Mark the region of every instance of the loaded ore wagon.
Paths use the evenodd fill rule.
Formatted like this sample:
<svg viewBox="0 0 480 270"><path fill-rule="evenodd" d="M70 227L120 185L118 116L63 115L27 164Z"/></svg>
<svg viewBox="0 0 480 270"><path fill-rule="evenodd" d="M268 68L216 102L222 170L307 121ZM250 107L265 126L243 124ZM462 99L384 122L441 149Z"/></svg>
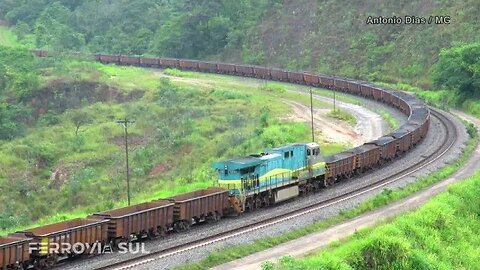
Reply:
<svg viewBox="0 0 480 270"><path fill-rule="evenodd" d="M391 136L384 136L380 138L371 142L365 143L364 146L369 145L374 145L379 147L380 153L380 160L383 161L389 161L393 159L396 155L396 149L397 147L395 138Z"/></svg>
<svg viewBox="0 0 480 270"><path fill-rule="evenodd" d="M129 56L121 55L120 58L120 63L124 65L139 65L140 63L140 59L139 57Z"/></svg>
<svg viewBox="0 0 480 270"><path fill-rule="evenodd" d="M353 173L356 167L355 160L355 154L351 152L343 152L334 155L326 157L326 173L325 178L329 185L333 184L337 178L349 178Z"/></svg>
<svg viewBox="0 0 480 270"><path fill-rule="evenodd" d="M204 72L215 73L217 72L217 64L212 62L204 62L202 61L198 63L198 68L200 72Z"/></svg>
<svg viewBox="0 0 480 270"><path fill-rule="evenodd" d="M108 55L100 54L99 57L100 62L103 63L119 63L120 61L120 56L116 55Z"/></svg>
<svg viewBox="0 0 480 270"><path fill-rule="evenodd" d="M264 67L254 66L253 65L254 74L256 78L269 79L270 77L270 69Z"/></svg>
<svg viewBox="0 0 480 270"><path fill-rule="evenodd" d="M287 71L281 69L273 68L271 69L270 70L271 77L273 80L282 81L287 81L288 78Z"/></svg>
<svg viewBox="0 0 480 270"><path fill-rule="evenodd" d="M302 73L298 72L296 72L288 71L287 75L288 79L289 82L299 84L304 84L304 75Z"/></svg>
<svg viewBox="0 0 480 270"><path fill-rule="evenodd" d="M244 76L250 76L250 77L254 76L253 66L241 65L235 65L235 70L237 74L240 74Z"/></svg>
<svg viewBox="0 0 480 270"><path fill-rule="evenodd" d="M198 70L199 61L193 60L189 60L181 59L180 58L179 63L180 68L188 70Z"/></svg>
<svg viewBox="0 0 480 270"><path fill-rule="evenodd" d="M32 239L21 235L11 235L9 236L0 238L0 269L27 269L30 259L29 249L29 245Z"/></svg>
<svg viewBox="0 0 480 270"><path fill-rule="evenodd" d="M319 79L318 75L314 74L306 73L304 73L304 80L307 85L314 86L316 87L319 86Z"/></svg>
<svg viewBox="0 0 480 270"><path fill-rule="evenodd" d="M226 74L234 74L235 72L235 65L231 64L219 63L217 65L218 71L219 73Z"/></svg>
<svg viewBox="0 0 480 270"><path fill-rule="evenodd" d="M140 65L146 67L159 67L160 63L158 58L153 58L141 57L140 60Z"/></svg>
<svg viewBox="0 0 480 270"><path fill-rule="evenodd" d="M18 232L32 239L32 243L37 245L39 248L32 251L31 258L35 259L36 263L40 267L51 267L55 265L59 256L69 255L70 256L79 255L87 253L97 253L101 251L100 247L95 250L95 243L108 243L107 226L107 221L98 219L74 219L66 221Z"/></svg>
<svg viewBox="0 0 480 270"><path fill-rule="evenodd" d="M108 235L110 239L115 240L115 244L117 244L123 240L130 240L143 238L144 236L153 237L159 235L163 235L173 223L173 215L174 203L167 200L155 200L157 201L148 202L136 205L129 206L112 210L94 214L93 217L104 219L108 221Z"/></svg>
<svg viewBox="0 0 480 270"><path fill-rule="evenodd" d="M409 150L412 145L412 136L411 131L407 130L402 127L389 134L391 136L395 138L396 139L397 149L397 154L401 154Z"/></svg>
<svg viewBox="0 0 480 270"><path fill-rule="evenodd" d="M211 188L199 190L175 196L170 198L170 201L175 203L173 215L174 219L174 229L177 231L188 229L194 222L196 223L205 220L217 221L222 217L225 210L229 208L228 198L229 194L228 190L223 188L211 187Z"/></svg>
<svg viewBox="0 0 480 270"><path fill-rule="evenodd" d="M161 58L159 59L160 67L163 68L175 68L179 67L179 61L178 59L166 58Z"/></svg>
<svg viewBox="0 0 480 270"><path fill-rule="evenodd" d="M374 167L379 164L380 158L380 149L378 146L369 144L364 144L364 145L356 147L352 149L352 152L356 154L355 159L356 169L361 172L365 172L365 171Z"/></svg>

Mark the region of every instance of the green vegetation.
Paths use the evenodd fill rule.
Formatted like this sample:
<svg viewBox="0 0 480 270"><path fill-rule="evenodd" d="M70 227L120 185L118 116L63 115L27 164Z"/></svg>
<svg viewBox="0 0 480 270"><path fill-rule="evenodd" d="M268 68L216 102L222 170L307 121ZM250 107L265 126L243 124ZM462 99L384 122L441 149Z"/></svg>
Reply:
<svg viewBox="0 0 480 270"><path fill-rule="evenodd" d="M7 27L3 26L0 26L0 46L13 47L21 45L18 43L16 35Z"/></svg>
<svg viewBox="0 0 480 270"><path fill-rule="evenodd" d="M346 112L339 109L334 110L336 111L331 111L326 115L332 118L347 122L349 124L352 126L355 126L356 124L356 118L350 114Z"/></svg>
<svg viewBox="0 0 480 270"><path fill-rule="evenodd" d="M476 269L480 267L478 260L478 249L480 242L478 216L480 212L479 204L471 203L479 200L480 182L480 172L463 182L449 187L448 191L437 196L415 212L402 215L396 218L392 223L381 225L373 229L362 230L346 241L334 244L326 250L303 259L283 258L278 265L265 264L264 269L396 269Z"/></svg>
<svg viewBox="0 0 480 270"><path fill-rule="evenodd" d="M399 2L388 5L378 5L376 1L356 2L320 2L304 0L289 2L274 0L208 1L199 3L191 0L168 1L158 0L136 0L125 3L103 0L69 1L39 0L0 1L0 17L13 25L20 42L32 44L36 47L60 50L77 50L118 54L152 55L174 57L223 60L302 70L317 71L332 74L393 83L404 82L423 87L431 87L432 66L437 62L439 54L443 48L479 42L477 14L480 4L473 0L451 3L424 4L421 0L407 3ZM403 16L409 14L428 17L433 14L449 14L452 20L450 24L400 25L369 25L365 23L368 16ZM448 73L453 69L444 69Z"/></svg>
<svg viewBox="0 0 480 270"><path fill-rule="evenodd" d="M196 77L194 76L199 73L193 72L185 71L172 68L168 68L163 71L164 74L179 77Z"/></svg>
<svg viewBox="0 0 480 270"><path fill-rule="evenodd" d="M370 109L380 115L383 119L383 120L387 122L389 126L391 131L392 131L398 128L399 126L399 124L396 118L386 111L382 109L374 108L372 108Z"/></svg>
<svg viewBox="0 0 480 270"><path fill-rule="evenodd" d="M260 86L260 90L272 92L282 93L286 92L286 87L283 85L278 83L274 83L268 82L270 83L266 83Z"/></svg>
<svg viewBox="0 0 480 270"><path fill-rule="evenodd" d="M269 237L258 240L251 244L245 245L237 245L225 248L221 250L212 252L204 259L197 263L187 264L176 268L181 270L194 269L205 269L255 253L294 239L319 231L344 221L355 217L361 214L378 208L406 197L450 176L465 164L475 149L479 141L479 137L476 130L472 124L466 124L471 136L466 147L459 158L452 163L444 167L439 170L419 179L415 182L403 188L394 190L386 189L355 207L345 211L338 215L323 221L317 222L288 232L274 237ZM304 269L305 264L296 260L298 268L293 267L296 264L291 264L291 258L284 258L282 261L286 263L275 267L282 269L285 268ZM274 266L268 262L264 264L264 268L268 269ZM338 269L338 267L326 267L326 269ZM322 260L329 256L322 256ZM354 246L350 251L355 251Z"/></svg>
<svg viewBox="0 0 480 270"><path fill-rule="evenodd" d="M126 3L105 0L67 1L39 0L21 0L17 1L0 1L0 17L16 25L16 31L22 42L29 42L33 40L36 47L58 50L87 50L93 52L136 55L148 54L177 57L196 58L211 56L217 54L219 50L239 49L248 37L249 30L256 27L262 16L270 12L273 6L280 5L278 0L210 1L199 3L189 0L173 1L153 0L137 0Z"/></svg>

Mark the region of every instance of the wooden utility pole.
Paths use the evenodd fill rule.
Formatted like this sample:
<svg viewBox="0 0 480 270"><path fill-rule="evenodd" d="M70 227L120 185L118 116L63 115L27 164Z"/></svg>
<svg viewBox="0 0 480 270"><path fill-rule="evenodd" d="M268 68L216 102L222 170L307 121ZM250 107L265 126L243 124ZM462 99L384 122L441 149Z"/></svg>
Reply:
<svg viewBox="0 0 480 270"><path fill-rule="evenodd" d="M316 141L315 140L314 131L314 124L313 107L313 92L311 87L310 90L310 94L311 116L311 122L312 138L312 142Z"/></svg>
<svg viewBox="0 0 480 270"><path fill-rule="evenodd" d="M125 116L125 118L121 120L117 120L118 125L119 124L122 124L124 128L125 140L125 146L126 166L126 170L127 186L127 190L128 206L130 206L131 202L130 187L130 183L129 166L128 147L128 126L129 124L133 124L136 121L128 120Z"/></svg>

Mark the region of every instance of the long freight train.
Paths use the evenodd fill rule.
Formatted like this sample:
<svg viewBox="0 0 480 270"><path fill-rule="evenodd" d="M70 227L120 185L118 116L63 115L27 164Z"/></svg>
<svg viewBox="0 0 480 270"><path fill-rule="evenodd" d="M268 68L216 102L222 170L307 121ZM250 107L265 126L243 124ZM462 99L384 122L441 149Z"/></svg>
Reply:
<svg viewBox="0 0 480 270"><path fill-rule="evenodd" d="M268 79L331 89L361 96L391 105L409 116L407 123L389 134L355 148L331 156L323 157L318 144L313 142L292 144L277 148L255 155L214 163L213 167L220 173L219 186L144 203L94 214L86 218L66 221L23 231L0 238L0 269L26 269L32 266L37 269L48 269L55 265L58 260L64 257L74 256L70 249L60 250L50 247L80 244L90 247L82 251L90 254L95 244L116 244L146 237L161 235L170 230L180 231L187 229L193 224L203 221L216 221L226 214L253 210L295 197L331 185L340 180L377 167L396 158L413 147L425 137L429 129L430 111L424 103L407 94L344 78L271 68L180 59L153 58L97 54L93 56L99 62L158 68L174 68L198 71ZM36 56L43 57L48 55L48 51L34 50Z"/></svg>

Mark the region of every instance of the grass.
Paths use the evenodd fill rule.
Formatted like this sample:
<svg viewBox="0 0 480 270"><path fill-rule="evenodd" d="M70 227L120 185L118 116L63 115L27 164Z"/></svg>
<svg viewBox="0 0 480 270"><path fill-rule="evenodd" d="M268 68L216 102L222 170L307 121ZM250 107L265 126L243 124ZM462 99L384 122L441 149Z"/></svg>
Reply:
<svg viewBox="0 0 480 270"><path fill-rule="evenodd" d="M373 108L372 110L381 116L383 120L387 122L391 132L399 127L399 124L396 118L394 117L388 112L382 109L377 108Z"/></svg>
<svg viewBox="0 0 480 270"><path fill-rule="evenodd" d="M180 70L173 68L168 68L164 70L163 73L170 76L181 77L198 77L197 75L200 73L196 72L192 72L188 71Z"/></svg>
<svg viewBox="0 0 480 270"><path fill-rule="evenodd" d="M212 252L204 259L199 262L183 265L176 268L181 270L194 269L207 269L254 253L259 252L280 244L324 229L364 213L386 205L392 202L397 201L423 189L450 176L465 164L473 152L479 141L478 133L472 133L473 137L470 138L460 157L450 164L445 166L439 170L429 174L428 176L422 177L415 182L405 187L394 190L386 189L355 207L345 211L338 215L323 221L317 222L285 233L278 236L265 238L254 241L252 244L230 246L220 250ZM296 264L285 263L280 266L281 270L283 266L288 269L293 267ZM303 265L299 262L294 269L302 269ZM269 269L272 265L268 263L264 266ZM291 258L286 258L285 261L290 262ZM329 269L336 269L339 267L334 267ZM319 269L317 265L315 269Z"/></svg>
<svg viewBox="0 0 480 270"><path fill-rule="evenodd" d="M0 26L0 45L10 47L17 47L22 45L18 42L18 41L16 36L9 27L4 26Z"/></svg>
<svg viewBox="0 0 480 270"><path fill-rule="evenodd" d="M337 119L341 121L347 122L349 125L354 126L355 126L357 122L355 117L354 117L350 114L342 110L338 109L334 110L331 111L326 115L332 118Z"/></svg>
<svg viewBox="0 0 480 270"><path fill-rule="evenodd" d="M414 212L401 215L397 217L391 222L359 231L350 238L332 245L325 250L302 259L283 258L277 266L270 263L264 264L264 269L406 269L476 269L480 268L478 256L480 241L478 216L480 212L479 204L473 203L480 200L480 171L473 176L461 183L457 183L449 187L447 191L437 196Z"/></svg>
<svg viewBox="0 0 480 270"><path fill-rule="evenodd" d="M275 83L269 82L271 83L266 83L261 85L260 88L260 90L264 91L280 93L284 93L286 92L286 88L285 85L277 83Z"/></svg>

